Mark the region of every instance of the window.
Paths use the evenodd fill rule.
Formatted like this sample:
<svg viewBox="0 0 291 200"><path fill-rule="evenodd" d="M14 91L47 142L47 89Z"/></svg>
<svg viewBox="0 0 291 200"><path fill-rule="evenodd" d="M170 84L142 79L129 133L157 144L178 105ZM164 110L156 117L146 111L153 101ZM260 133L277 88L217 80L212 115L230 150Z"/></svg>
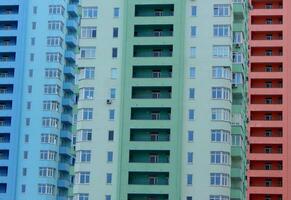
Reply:
<svg viewBox="0 0 291 200"><path fill-rule="evenodd" d="M63 55L61 53L53 52L49 52L51 53L46 53L46 61L49 63L58 63L62 64Z"/></svg>
<svg viewBox="0 0 291 200"><path fill-rule="evenodd" d="M229 165L230 163L230 154L229 152L219 151L211 151L211 157L210 161L211 159L211 164L218 164Z"/></svg>
<svg viewBox="0 0 291 200"><path fill-rule="evenodd" d="M79 109L78 116L77 118L80 120L92 120L93 118L93 108L81 108L83 109Z"/></svg>
<svg viewBox="0 0 291 200"><path fill-rule="evenodd" d="M190 47L190 56L191 58L195 58L196 56L196 47Z"/></svg>
<svg viewBox="0 0 291 200"><path fill-rule="evenodd" d="M195 99L195 88L189 88L189 99L193 99L191 100Z"/></svg>
<svg viewBox="0 0 291 200"><path fill-rule="evenodd" d="M118 8L114 8L114 10L113 14L114 18L118 18L120 14L120 9Z"/></svg>
<svg viewBox="0 0 291 200"><path fill-rule="evenodd" d="M192 200L192 196L188 196L187 195L186 200Z"/></svg>
<svg viewBox="0 0 291 200"><path fill-rule="evenodd" d="M211 141L214 142L220 142L229 143L230 137L230 133L229 131L218 129L220 130L214 129L216 130L211 130Z"/></svg>
<svg viewBox="0 0 291 200"><path fill-rule="evenodd" d="M188 142L193 142L194 140L194 131L190 130L188 132Z"/></svg>
<svg viewBox="0 0 291 200"><path fill-rule="evenodd" d="M105 200L111 200L111 195L105 195Z"/></svg>
<svg viewBox="0 0 291 200"><path fill-rule="evenodd" d="M32 93L32 85L28 85L28 93Z"/></svg>
<svg viewBox="0 0 291 200"><path fill-rule="evenodd" d="M43 101L43 110L46 111L54 111L59 112L60 110L60 103L57 101Z"/></svg>
<svg viewBox="0 0 291 200"><path fill-rule="evenodd" d="M113 152L111 151L109 152L107 152L107 162L113 162Z"/></svg>
<svg viewBox="0 0 291 200"><path fill-rule="evenodd" d="M64 23L61 21L48 21L48 30L58 30L62 32L64 31Z"/></svg>
<svg viewBox="0 0 291 200"><path fill-rule="evenodd" d="M229 109L219 108L213 108L212 111L212 120L219 121L226 121L230 122L230 111Z"/></svg>
<svg viewBox="0 0 291 200"><path fill-rule="evenodd" d="M58 138L58 136L54 134L41 134L41 143L50 144L57 144Z"/></svg>
<svg viewBox="0 0 291 200"><path fill-rule="evenodd" d="M90 180L90 172L76 172L75 179L76 179L76 183L79 184L89 184Z"/></svg>
<svg viewBox="0 0 291 200"><path fill-rule="evenodd" d="M92 87L86 87L84 88L80 88L80 93L79 91L80 95L80 99L85 100L92 100L94 97L94 88Z"/></svg>
<svg viewBox="0 0 291 200"><path fill-rule="evenodd" d="M190 67L189 70L189 75L190 79L195 79L196 75L196 68L194 67Z"/></svg>
<svg viewBox="0 0 291 200"><path fill-rule="evenodd" d="M219 87L213 87L212 90L212 99L219 100L231 100L231 90L229 88Z"/></svg>
<svg viewBox="0 0 291 200"><path fill-rule="evenodd" d="M111 79L117 79L117 68L111 68Z"/></svg>
<svg viewBox="0 0 291 200"><path fill-rule="evenodd" d="M222 45L216 45L214 46L213 47L213 57L216 58L230 58L230 46Z"/></svg>
<svg viewBox="0 0 291 200"><path fill-rule="evenodd" d="M244 60L243 54L240 52L233 52L233 63L236 64L243 64Z"/></svg>
<svg viewBox="0 0 291 200"><path fill-rule="evenodd" d="M98 12L98 8L96 7L83 7L82 10L82 18L97 18Z"/></svg>
<svg viewBox="0 0 291 200"><path fill-rule="evenodd" d="M82 142L91 141L92 139L92 129L81 129L77 131L77 142Z"/></svg>
<svg viewBox="0 0 291 200"><path fill-rule="evenodd" d="M108 132L108 141L113 141L114 139L114 132L115 131L111 130L109 131Z"/></svg>
<svg viewBox="0 0 291 200"><path fill-rule="evenodd" d="M63 39L60 37L47 37L47 46L50 47L62 47L63 45Z"/></svg>
<svg viewBox="0 0 291 200"><path fill-rule="evenodd" d="M81 38L96 38L97 30L97 28L95 27L91 27L92 26L88 27L81 27Z"/></svg>
<svg viewBox="0 0 291 200"><path fill-rule="evenodd" d="M196 37L197 31L197 27L195 26L191 26L191 37Z"/></svg>
<svg viewBox="0 0 291 200"><path fill-rule="evenodd" d="M94 47L82 47L80 50L81 55L81 59L92 59L96 57L96 48Z"/></svg>
<svg viewBox="0 0 291 200"><path fill-rule="evenodd" d="M27 143L29 142L29 135L27 134L25 134L24 138L24 142Z"/></svg>
<svg viewBox="0 0 291 200"><path fill-rule="evenodd" d="M61 79L62 73L60 69L54 68L46 68L45 71L45 78L54 79Z"/></svg>
<svg viewBox="0 0 291 200"><path fill-rule="evenodd" d="M219 195L210 195L209 200L229 200L230 199L229 196Z"/></svg>
<svg viewBox="0 0 291 200"><path fill-rule="evenodd" d="M33 14L37 14L37 6L33 6Z"/></svg>
<svg viewBox="0 0 291 200"><path fill-rule="evenodd" d="M233 39L234 44L242 44L244 39L243 36L243 32L234 32Z"/></svg>
<svg viewBox="0 0 291 200"><path fill-rule="evenodd" d="M193 152L188 152L187 155L187 160L188 164L193 164Z"/></svg>
<svg viewBox="0 0 291 200"><path fill-rule="evenodd" d="M59 128L59 120L57 118L47 117L43 117L42 120L42 126L46 128Z"/></svg>
<svg viewBox="0 0 291 200"><path fill-rule="evenodd" d="M238 135L232 134L232 145L235 146L241 146L242 142L242 138L241 135Z"/></svg>
<svg viewBox="0 0 291 200"><path fill-rule="evenodd" d="M48 150L41 150L40 153L40 159L43 160L51 160L55 161L57 156L57 152Z"/></svg>
<svg viewBox="0 0 291 200"><path fill-rule="evenodd" d="M44 177L55 177L56 173L56 169L55 168L47 167L40 167L39 170L39 176Z"/></svg>
<svg viewBox="0 0 291 200"><path fill-rule="evenodd" d="M193 179L193 175L191 174L187 174L187 185L192 185L193 180L191 179Z"/></svg>
<svg viewBox="0 0 291 200"><path fill-rule="evenodd" d="M239 85L244 84L244 79L243 81L244 77L243 79L243 73L240 73L237 72L233 73L233 75L232 84Z"/></svg>
<svg viewBox="0 0 291 200"><path fill-rule="evenodd" d="M214 16L217 17L223 17L230 16L230 5L228 4L215 4L214 7Z"/></svg>
<svg viewBox="0 0 291 200"><path fill-rule="evenodd" d="M64 15L64 11L65 11L64 7L61 5L49 5L49 14L52 15Z"/></svg>
<svg viewBox="0 0 291 200"><path fill-rule="evenodd" d="M44 94L49 95L60 95L61 89L59 85L53 84L51 85L44 85Z"/></svg>
<svg viewBox="0 0 291 200"><path fill-rule="evenodd" d="M195 111L193 109L189 109L191 110L188 110L188 120L194 120L195 118Z"/></svg>
<svg viewBox="0 0 291 200"><path fill-rule="evenodd" d="M76 161L79 162L90 162L91 160L91 151L89 150L79 150L81 151L77 151L76 154Z"/></svg>
<svg viewBox="0 0 291 200"><path fill-rule="evenodd" d="M36 28L36 22L32 22L32 30L35 30Z"/></svg>
<svg viewBox="0 0 291 200"><path fill-rule="evenodd" d="M114 27L113 30L113 38L117 38L118 36L118 30L120 30L116 27Z"/></svg>
<svg viewBox="0 0 291 200"><path fill-rule="evenodd" d="M95 68L93 67L83 67L85 68L81 68L80 71L80 79L94 79L95 73Z"/></svg>
<svg viewBox="0 0 291 200"><path fill-rule="evenodd" d="M112 58L117 58L118 56L118 48L112 48Z"/></svg>
<svg viewBox="0 0 291 200"><path fill-rule="evenodd" d="M116 97L116 89L115 88L111 88L110 91L110 97L111 99L115 99Z"/></svg>
<svg viewBox="0 0 291 200"><path fill-rule="evenodd" d="M38 192L39 194L54 195L55 193L55 185L51 184L38 184Z"/></svg>
<svg viewBox="0 0 291 200"><path fill-rule="evenodd" d="M114 120L115 118L115 110L114 109L110 109L109 112L109 120Z"/></svg>
<svg viewBox="0 0 291 200"><path fill-rule="evenodd" d="M197 6L191 6L191 16L197 16Z"/></svg>
<svg viewBox="0 0 291 200"><path fill-rule="evenodd" d="M24 193L25 193L26 189L26 185L22 184L21 187L21 192Z"/></svg>
<svg viewBox="0 0 291 200"><path fill-rule="evenodd" d="M214 37L230 37L230 25L214 25L213 27L213 31Z"/></svg>
<svg viewBox="0 0 291 200"><path fill-rule="evenodd" d="M33 69L29 69L28 74L29 77L33 77Z"/></svg>
<svg viewBox="0 0 291 200"><path fill-rule="evenodd" d="M27 168L22 168L22 176L26 176L27 174Z"/></svg>
<svg viewBox="0 0 291 200"><path fill-rule="evenodd" d="M229 186L229 174L221 173L211 173L210 176L210 185L213 186Z"/></svg>
<svg viewBox="0 0 291 200"><path fill-rule="evenodd" d="M23 159L28 159L28 151L24 151L23 154Z"/></svg>
<svg viewBox="0 0 291 200"><path fill-rule="evenodd" d="M89 194L85 193L78 193L80 194L75 194L74 196L74 200L89 200Z"/></svg>
<svg viewBox="0 0 291 200"><path fill-rule="evenodd" d="M111 173L107 173L106 176L106 182L107 184L111 184L112 182L112 174Z"/></svg>
<svg viewBox="0 0 291 200"><path fill-rule="evenodd" d="M33 62L35 57L35 54L34 53L30 53L30 61Z"/></svg>

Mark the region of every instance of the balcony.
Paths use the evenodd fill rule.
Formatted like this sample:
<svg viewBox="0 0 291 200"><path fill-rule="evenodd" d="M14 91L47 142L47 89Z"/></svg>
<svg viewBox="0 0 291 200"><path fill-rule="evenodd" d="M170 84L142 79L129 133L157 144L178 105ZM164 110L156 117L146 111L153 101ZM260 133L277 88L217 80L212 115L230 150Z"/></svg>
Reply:
<svg viewBox="0 0 291 200"><path fill-rule="evenodd" d="M174 5L172 4L147 4L143 5L135 5L135 17L158 17L173 16L174 14Z"/></svg>
<svg viewBox="0 0 291 200"><path fill-rule="evenodd" d="M133 194L128 194L128 200L146 200L150 199L159 200L167 200L169 199L169 195L167 194L141 194L131 193Z"/></svg>
<svg viewBox="0 0 291 200"><path fill-rule="evenodd" d="M172 57L173 46L171 45L134 45L134 48L133 57L153 58L154 57Z"/></svg>
<svg viewBox="0 0 291 200"><path fill-rule="evenodd" d="M242 2L235 2L233 3L233 7L234 19L237 20L243 20L245 18L246 12L245 3L244 1Z"/></svg>
<svg viewBox="0 0 291 200"><path fill-rule="evenodd" d="M6 177L8 174L8 167L6 166L0 166L0 177Z"/></svg>
<svg viewBox="0 0 291 200"><path fill-rule="evenodd" d="M243 159L245 157L244 153L244 149L243 151L242 147L238 146L232 146L231 149L231 156L235 158Z"/></svg>
<svg viewBox="0 0 291 200"><path fill-rule="evenodd" d="M243 191L239 188L231 188L231 199L244 199L245 198L244 195Z"/></svg>
<svg viewBox="0 0 291 200"><path fill-rule="evenodd" d="M60 171L64 171L69 172L70 170L70 164L65 162L59 162L58 169Z"/></svg>
<svg viewBox="0 0 291 200"><path fill-rule="evenodd" d="M16 53L14 52L0 52L0 62L14 62L16 58Z"/></svg>
<svg viewBox="0 0 291 200"><path fill-rule="evenodd" d="M71 124L72 124L73 120L72 114L70 113L62 113L61 118L62 123Z"/></svg>
<svg viewBox="0 0 291 200"><path fill-rule="evenodd" d="M132 108L131 111L131 120L170 120L171 118L171 108Z"/></svg>
<svg viewBox="0 0 291 200"><path fill-rule="evenodd" d="M59 149L59 153L62 154L69 156L71 156L71 147L69 146L65 146L61 145Z"/></svg>
<svg viewBox="0 0 291 200"><path fill-rule="evenodd" d="M68 92L72 92L73 93L75 89L75 85L74 82L69 81L65 81L63 85L63 90L64 90Z"/></svg>
<svg viewBox="0 0 291 200"><path fill-rule="evenodd" d="M78 23L76 19L71 19L67 20L67 21L66 25L68 30L76 32L78 29Z"/></svg>
<svg viewBox="0 0 291 200"><path fill-rule="evenodd" d="M171 97L172 92L171 91L171 87L132 87L132 98L135 99L170 99Z"/></svg>
<svg viewBox="0 0 291 200"><path fill-rule="evenodd" d="M78 4L75 4L72 3L68 4L67 10L69 14L73 17L78 17L79 15L79 8Z"/></svg>
<svg viewBox="0 0 291 200"><path fill-rule="evenodd" d="M0 152L0 160L8 160L9 158L9 150L5 150L1 149Z"/></svg>
<svg viewBox="0 0 291 200"><path fill-rule="evenodd" d="M154 164L169 163L170 153L170 151L166 150L130 150L129 155L129 162L132 163L149 163Z"/></svg>
<svg viewBox="0 0 291 200"><path fill-rule="evenodd" d="M172 78L172 66L134 66L133 69L133 73L132 77L135 79L151 79L152 82L152 79L159 79L168 78Z"/></svg>
<svg viewBox="0 0 291 200"><path fill-rule="evenodd" d="M0 21L0 32L2 31L6 31L17 30L18 26L18 22L16 21Z"/></svg>
<svg viewBox="0 0 291 200"><path fill-rule="evenodd" d="M63 188L69 189L71 185L70 181L66 179L59 179L58 182L58 187Z"/></svg>
<svg viewBox="0 0 291 200"><path fill-rule="evenodd" d="M14 15L18 14L19 10L19 6L17 5L0 5L0 15Z"/></svg>
<svg viewBox="0 0 291 200"><path fill-rule="evenodd" d="M66 129L62 129L60 132L60 136L61 138L71 140L72 138L72 132L70 130Z"/></svg>
<svg viewBox="0 0 291 200"><path fill-rule="evenodd" d="M11 117L0 117L0 127L10 127L11 125Z"/></svg>
<svg viewBox="0 0 291 200"><path fill-rule="evenodd" d="M134 30L134 36L137 37L151 37L149 38L155 37L159 37L157 38L164 37L172 37L173 35L173 25L164 25L160 24L158 25L135 25Z"/></svg>
<svg viewBox="0 0 291 200"><path fill-rule="evenodd" d="M14 76L14 69L4 68L0 68L0 84L3 83L3 84L6 83L6 84L10 82L11 80L11 84Z"/></svg>
<svg viewBox="0 0 291 200"><path fill-rule="evenodd" d="M17 43L16 37L9 36L11 37L0 37L0 47L3 47L16 46L16 41Z"/></svg>
<svg viewBox="0 0 291 200"><path fill-rule="evenodd" d="M65 59L70 62L75 62L76 60L76 56L74 51L72 50L66 50L65 55Z"/></svg>
<svg viewBox="0 0 291 200"><path fill-rule="evenodd" d="M8 133L0 133L0 143L9 143L10 141L10 134Z"/></svg>
<svg viewBox="0 0 291 200"><path fill-rule="evenodd" d="M167 172L129 172L129 177L128 184L131 185L169 185L169 173Z"/></svg>
<svg viewBox="0 0 291 200"><path fill-rule="evenodd" d="M137 142L166 142L170 141L170 130L168 129L131 129L130 132L130 141Z"/></svg>
<svg viewBox="0 0 291 200"><path fill-rule="evenodd" d="M67 45L71 47L76 47L78 44L78 40L76 36L74 35L67 35L65 39Z"/></svg>
<svg viewBox="0 0 291 200"><path fill-rule="evenodd" d="M62 105L66 107L73 108L73 107L75 103L74 104L74 99L70 97L64 97L62 100Z"/></svg>

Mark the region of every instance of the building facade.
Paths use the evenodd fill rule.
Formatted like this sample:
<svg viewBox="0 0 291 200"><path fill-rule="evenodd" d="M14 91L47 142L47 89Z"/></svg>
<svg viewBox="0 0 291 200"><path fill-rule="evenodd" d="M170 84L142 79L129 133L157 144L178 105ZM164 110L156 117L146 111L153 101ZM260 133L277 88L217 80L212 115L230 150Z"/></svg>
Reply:
<svg viewBox="0 0 291 200"><path fill-rule="evenodd" d="M104 199L109 200L175 200L180 199L191 200L196 198L214 200L242 200L246 198L246 182L245 178L246 160L246 123L248 44L247 22L248 18L248 2L239 0L207 1L150 0L146 1L138 0L123 1L119 0L107 2L88 0L81 2L82 9L80 45L80 53L77 59L79 69L78 80L79 91L76 142L75 182L73 192L76 200Z"/></svg>
<svg viewBox="0 0 291 200"><path fill-rule="evenodd" d="M0 149L1 153L0 172L0 199L6 200L23 199L57 199L61 200L66 199L70 196L72 184L72 171L71 167L73 162L71 145L73 120L73 107L75 103L75 56L78 44L79 2L75 0L55 1L51 0L43 1L4 0L0 2L0 92L1 109L0 114L0 134L1 138Z"/></svg>
<svg viewBox="0 0 291 200"><path fill-rule="evenodd" d="M249 112L250 121L249 126L249 140L250 146L248 154L249 165L248 178L248 200L283 200L291 198L289 176L290 178L290 160L288 156L290 153L289 137L290 129L290 119L287 115L291 113L288 104L290 100L290 92L288 91L290 83L290 72L289 68L290 62L290 41L289 33L290 21L290 16L289 12L291 4L288 0L266 1L261 1L251 0L252 8L249 25L250 31L250 57Z"/></svg>

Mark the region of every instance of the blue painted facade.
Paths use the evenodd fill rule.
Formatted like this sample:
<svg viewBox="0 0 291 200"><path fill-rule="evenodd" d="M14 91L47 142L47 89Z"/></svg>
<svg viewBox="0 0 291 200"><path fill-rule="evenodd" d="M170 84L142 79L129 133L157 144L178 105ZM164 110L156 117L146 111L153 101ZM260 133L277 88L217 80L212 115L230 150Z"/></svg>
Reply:
<svg viewBox="0 0 291 200"><path fill-rule="evenodd" d="M0 200L27 200L31 199L62 200L68 199L71 193L72 179L71 166L73 162L71 145L72 141L73 109L75 102L75 55L77 50L79 14L78 0L48 0L44 1L34 0L0 0L0 7L0 139Z"/></svg>

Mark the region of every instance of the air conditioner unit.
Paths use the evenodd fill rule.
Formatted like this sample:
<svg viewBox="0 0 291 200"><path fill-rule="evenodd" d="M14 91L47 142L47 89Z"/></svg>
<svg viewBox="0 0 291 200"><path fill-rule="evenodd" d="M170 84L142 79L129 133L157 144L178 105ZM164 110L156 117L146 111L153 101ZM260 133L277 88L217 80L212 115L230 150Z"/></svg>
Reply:
<svg viewBox="0 0 291 200"><path fill-rule="evenodd" d="M112 100L111 99L107 99L106 102L106 103L110 105L111 103L112 105Z"/></svg>
<svg viewBox="0 0 291 200"><path fill-rule="evenodd" d="M237 48L239 48L241 46L238 42L235 46Z"/></svg>

